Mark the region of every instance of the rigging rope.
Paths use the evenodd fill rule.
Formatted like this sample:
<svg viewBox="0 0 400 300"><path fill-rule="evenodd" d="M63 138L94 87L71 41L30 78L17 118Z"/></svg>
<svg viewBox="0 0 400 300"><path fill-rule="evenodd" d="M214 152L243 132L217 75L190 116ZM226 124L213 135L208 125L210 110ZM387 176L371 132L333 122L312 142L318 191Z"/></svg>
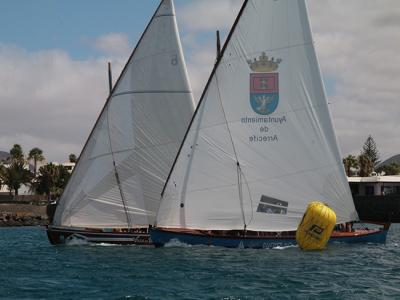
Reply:
<svg viewBox="0 0 400 300"><path fill-rule="evenodd" d="M122 202L124 209L127 221L128 228L131 229L132 225L131 222L126 203L124 195L122 189L120 179L115 161L114 154L112 146L111 138L111 134L109 118L109 109L111 100L107 106L107 118L108 134L110 147L110 151L113 163L114 171L115 176L120 193Z"/></svg>
<svg viewBox="0 0 400 300"><path fill-rule="evenodd" d="M222 101L221 95L219 87L218 78L217 72L215 72L216 85L218 93L218 98L220 101L221 107L223 114L225 122L229 135L233 150L236 162L237 168L238 188L239 199L241 210L244 226L244 231L246 231L246 226L247 228L246 222L243 203L242 182L241 176L242 172L241 169L236 150L231 132L228 123L229 125L226 115Z"/></svg>

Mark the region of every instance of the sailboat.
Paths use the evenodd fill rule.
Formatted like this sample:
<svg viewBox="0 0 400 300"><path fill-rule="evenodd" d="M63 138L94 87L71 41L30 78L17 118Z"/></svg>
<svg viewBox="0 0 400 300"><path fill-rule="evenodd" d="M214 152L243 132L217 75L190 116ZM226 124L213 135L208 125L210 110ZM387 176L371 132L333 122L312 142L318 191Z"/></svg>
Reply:
<svg viewBox="0 0 400 300"><path fill-rule="evenodd" d="M343 168L313 43L305 0L245 0L207 83L172 168L162 193L156 226L151 229L151 237L154 244L159 247L176 240L189 244L199 244L232 247L266 248L296 244L295 234L309 203L316 200L324 203L335 211L338 225L354 221L358 218ZM333 231L329 242L385 242L388 227L376 229Z"/></svg>
<svg viewBox="0 0 400 300"><path fill-rule="evenodd" d="M153 224L160 200L159 196L194 111L194 103L187 73L175 17L173 0L162 0L135 48L110 94L88 138L69 182L57 206L52 224L48 227L47 231L50 242L54 244L63 243L74 238L96 243L141 244L150 244L148 229L149 224Z"/></svg>

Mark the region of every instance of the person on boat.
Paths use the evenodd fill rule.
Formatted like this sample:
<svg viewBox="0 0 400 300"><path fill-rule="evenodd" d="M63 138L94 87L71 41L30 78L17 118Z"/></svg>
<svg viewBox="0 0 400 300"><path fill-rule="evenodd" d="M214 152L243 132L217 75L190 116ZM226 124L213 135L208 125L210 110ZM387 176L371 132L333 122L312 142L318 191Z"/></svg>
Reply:
<svg viewBox="0 0 400 300"><path fill-rule="evenodd" d="M346 232L353 232L354 231L353 228L353 223L352 222L348 222L347 224L346 222Z"/></svg>

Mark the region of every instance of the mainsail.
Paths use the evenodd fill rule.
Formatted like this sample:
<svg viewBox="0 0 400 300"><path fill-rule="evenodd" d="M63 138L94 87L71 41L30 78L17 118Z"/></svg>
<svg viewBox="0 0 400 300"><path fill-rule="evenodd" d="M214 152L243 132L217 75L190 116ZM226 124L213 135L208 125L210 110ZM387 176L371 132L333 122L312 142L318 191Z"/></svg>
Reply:
<svg viewBox="0 0 400 300"><path fill-rule="evenodd" d="M296 230L309 202L316 200L326 203L337 213L337 223L358 219L343 168L333 128L312 38L304 0L249 0L244 3L205 89L165 186L157 218L157 226L167 228L187 228L192 229L277 231Z"/></svg>
<svg viewBox="0 0 400 300"><path fill-rule="evenodd" d="M88 139L70 180L61 198L55 214L54 225L61 226L92 227L125 227L146 226L154 222L160 199L160 194L193 112L194 104L179 37L172 0L163 0L156 11L123 70Z"/></svg>

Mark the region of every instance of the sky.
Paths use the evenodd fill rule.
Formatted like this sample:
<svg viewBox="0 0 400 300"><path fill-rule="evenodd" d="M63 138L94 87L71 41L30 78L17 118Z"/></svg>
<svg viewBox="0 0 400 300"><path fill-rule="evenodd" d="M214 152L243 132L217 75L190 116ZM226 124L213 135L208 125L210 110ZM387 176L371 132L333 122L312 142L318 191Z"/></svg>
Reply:
<svg viewBox="0 0 400 300"><path fill-rule="evenodd" d="M70 153L79 154L108 95L107 62L111 60L114 82L158 5L159 0L78 0L0 0L0 150L7 151L16 143L21 144L26 153L33 147L42 148L47 161L66 162ZM374 137L383 160L400 152L400 0L308 0L309 15L312 27L316 50L327 92L335 129L342 155L359 154L363 143L369 134ZM242 4L242 0L174 0L184 53L195 98L198 100L215 60L215 30L220 29L224 40Z"/></svg>

